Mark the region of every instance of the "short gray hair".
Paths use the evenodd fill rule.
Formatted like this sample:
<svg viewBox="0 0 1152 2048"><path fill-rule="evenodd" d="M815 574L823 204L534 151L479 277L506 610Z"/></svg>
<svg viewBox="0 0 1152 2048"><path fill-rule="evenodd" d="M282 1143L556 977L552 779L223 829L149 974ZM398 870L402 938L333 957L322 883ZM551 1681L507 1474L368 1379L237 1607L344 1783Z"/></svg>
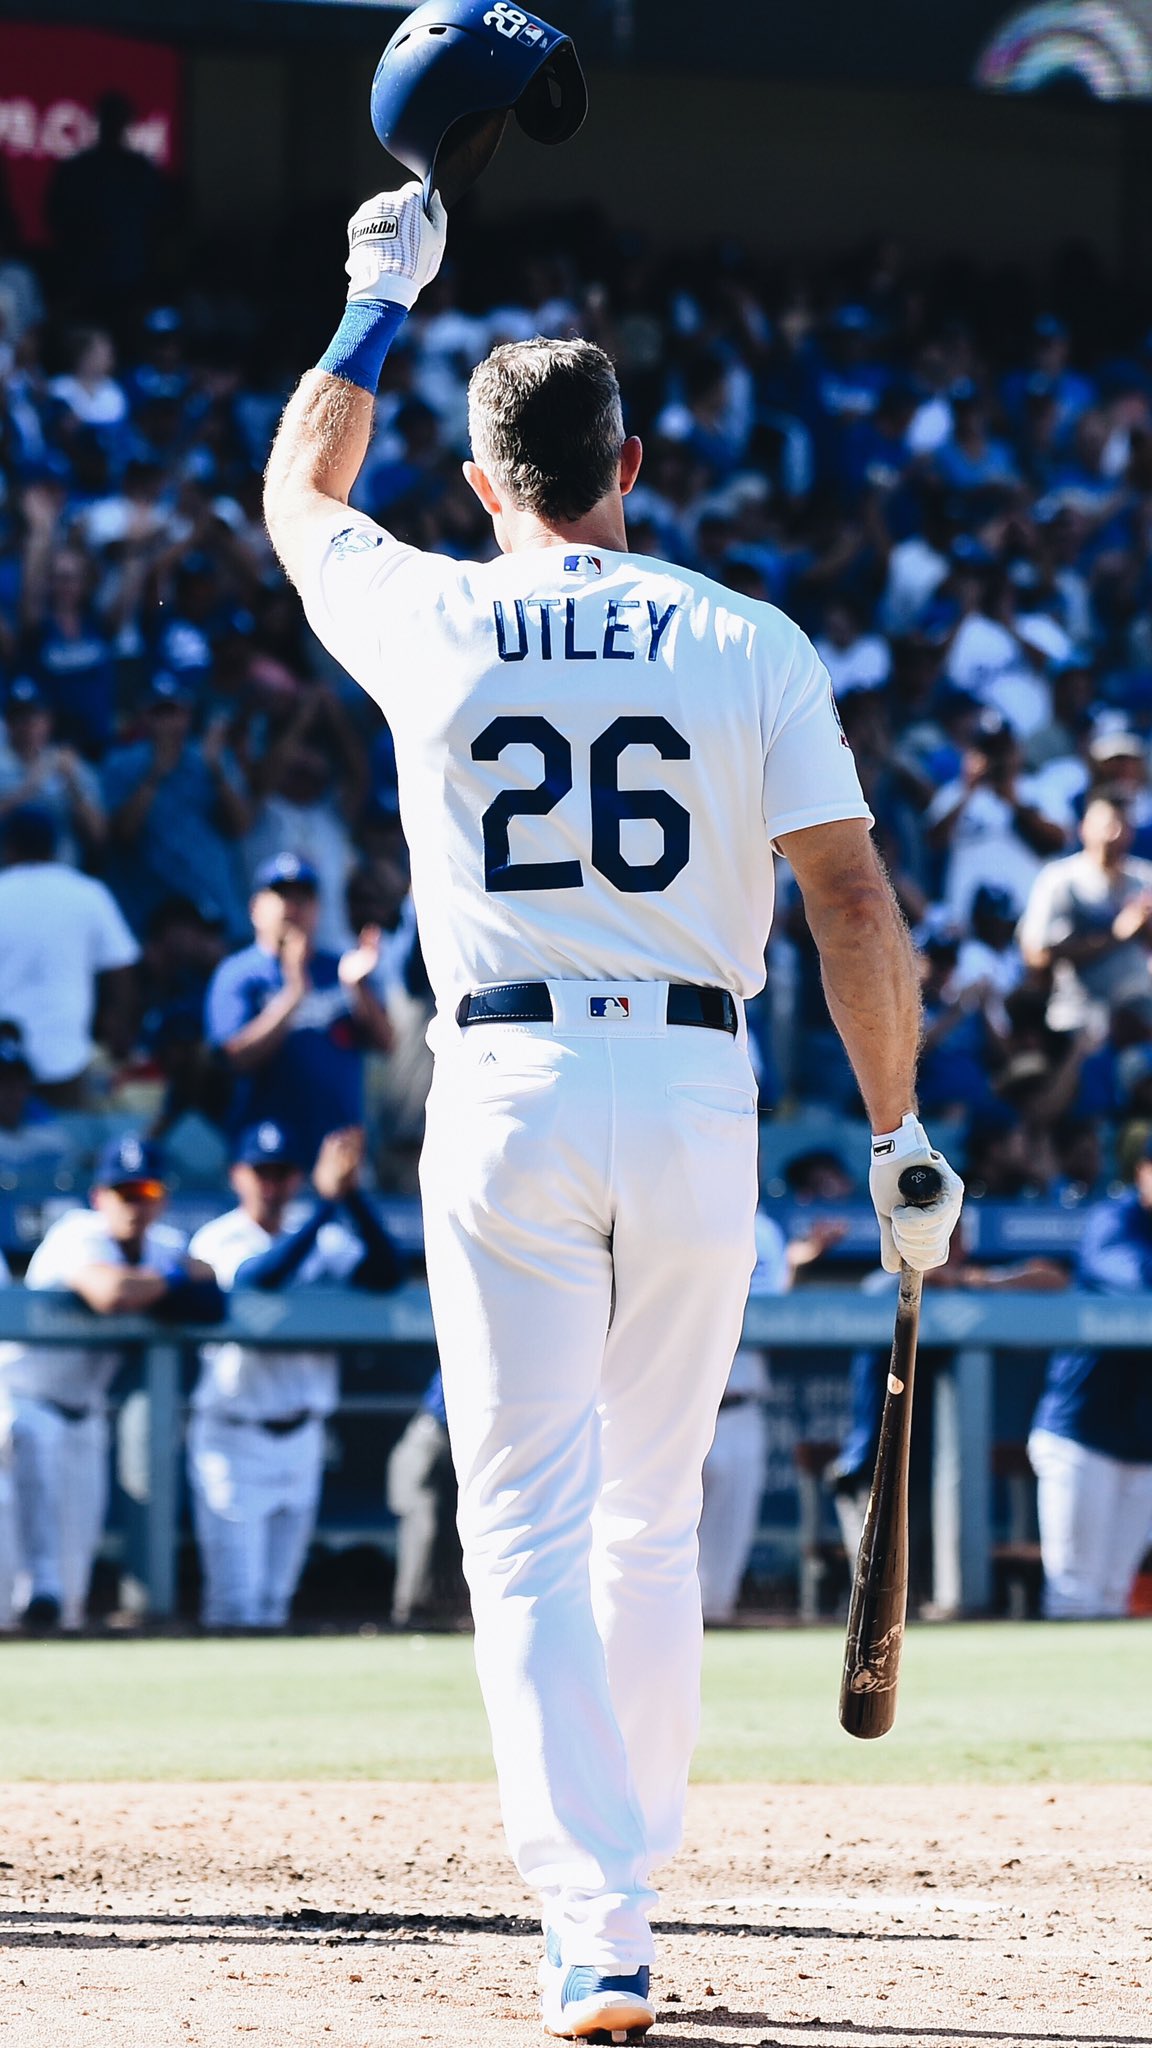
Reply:
<svg viewBox="0 0 1152 2048"><path fill-rule="evenodd" d="M469 387L469 420L472 449L475 461L516 504L544 518L571 521L580 518L608 494L616 480L625 436L620 392L614 364L604 351L588 341L539 339L497 347L475 370Z"/></svg>

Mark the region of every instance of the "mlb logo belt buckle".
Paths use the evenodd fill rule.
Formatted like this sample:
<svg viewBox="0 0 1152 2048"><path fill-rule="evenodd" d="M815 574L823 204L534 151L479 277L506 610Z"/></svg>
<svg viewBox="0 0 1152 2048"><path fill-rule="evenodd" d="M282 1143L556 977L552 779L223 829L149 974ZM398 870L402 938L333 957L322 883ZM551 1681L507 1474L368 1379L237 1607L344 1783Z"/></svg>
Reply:
<svg viewBox="0 0 1152 2048"><path fill-rule="evenodd" d="M588 1014L593 1019L609 1021L627 1021L631 1014L630 998L621 996L609 995L605 996L593 996L588 999Z"/></svg>

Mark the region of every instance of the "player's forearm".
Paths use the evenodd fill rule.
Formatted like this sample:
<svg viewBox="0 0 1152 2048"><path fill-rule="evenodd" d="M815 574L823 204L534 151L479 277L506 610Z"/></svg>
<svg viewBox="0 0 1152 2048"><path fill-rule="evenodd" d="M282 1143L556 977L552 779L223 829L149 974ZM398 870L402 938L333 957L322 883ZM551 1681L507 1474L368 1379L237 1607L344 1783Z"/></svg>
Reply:
<svg viewBox="0 0 1152 2048"><path fill-rule="evenodd" d="M390 1052L394 1046L395 1034L389 1012L366 981L360 981L349 993L351 1011L358 1025L376 1050Z"/></svg>
<svg viewBox="0 0 1152 2048"><path fill-rule="evenodd" d="M264 507L269 533L279 553L284 530L296 516L314 510L321 499L346 504L367 452L371 435L374 401L368 390L316 368L306 374L286 407L270 455L265 476Z"/></svg>
<svg viewBox="0 0 1152 2048"><path fill-rule="evenodd" d="M287 1034L292 1018L306 991L305 987L285 986L269 1002L259 1014L223 1043L224 1052L234 1069L243 1072L259 1065L276 1051Z"/></svg>
<svg viewBox="0 0 1152 2048"><path fill-rule="evenodd" d="M73 1288L90 1309L99 1314L127 1314L147 1311L167 1293L168 1282L160 1273L148 1268L93 1264L77 1275L72 1284Z"/></svg>
<svg viewBox="0 0 1152 2048"><path fill-rule="evenodd" d="M823 933L815 931L829 1010L857 1078L873 1131L892 1132L915 1106L915 1079L920 1030L920 997L911 948L899 911L885 886L845 907L844 915L834 916Z"/></svg>
<svg viewBox="0 0 1152 2048"><path fill-rule="evenodd" d="M856 1074L874 1132L893 1132L915 1105L915 1078L921 1015L918 975L909 935L889 881L863 820L845 820L784 835L778 845L792 866L803 897L808 924L818 950L828 1007Z"/></svg>

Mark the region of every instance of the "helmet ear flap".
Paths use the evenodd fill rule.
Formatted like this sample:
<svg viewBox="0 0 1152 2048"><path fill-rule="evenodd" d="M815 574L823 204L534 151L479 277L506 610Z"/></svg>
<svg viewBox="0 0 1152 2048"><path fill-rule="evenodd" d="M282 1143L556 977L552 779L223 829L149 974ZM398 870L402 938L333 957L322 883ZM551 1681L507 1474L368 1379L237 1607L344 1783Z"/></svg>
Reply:
<svg viewBox="0 0 1152 2048"><path fill-rule="evenodd" d="M432 169L425 182L426 201L437 191L446 209L451 209L480 176L496 153L508 122L509 110L497 110L465 116L453 123L440 142Z"/></svg>

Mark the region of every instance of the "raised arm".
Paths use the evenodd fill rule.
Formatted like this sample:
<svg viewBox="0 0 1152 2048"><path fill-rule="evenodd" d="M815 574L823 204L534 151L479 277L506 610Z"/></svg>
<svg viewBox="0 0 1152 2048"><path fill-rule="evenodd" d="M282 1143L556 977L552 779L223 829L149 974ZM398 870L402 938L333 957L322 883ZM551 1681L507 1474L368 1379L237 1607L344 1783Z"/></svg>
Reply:
<svg viewBox="0 0 1152 2048"><path fill-rule="evenodd" d="M386 354L421 290L438 272L444 253L447 217L437 196L426 214L421 186L414 181L395 194L382 194L362 206L349 224L348 304L336 335L317 368L307 373L287 406L267 466L264 507L269 536L287 574L299 590L306 582L315 558L315 529L346 505L370 443L376 388Z"/></svg>

